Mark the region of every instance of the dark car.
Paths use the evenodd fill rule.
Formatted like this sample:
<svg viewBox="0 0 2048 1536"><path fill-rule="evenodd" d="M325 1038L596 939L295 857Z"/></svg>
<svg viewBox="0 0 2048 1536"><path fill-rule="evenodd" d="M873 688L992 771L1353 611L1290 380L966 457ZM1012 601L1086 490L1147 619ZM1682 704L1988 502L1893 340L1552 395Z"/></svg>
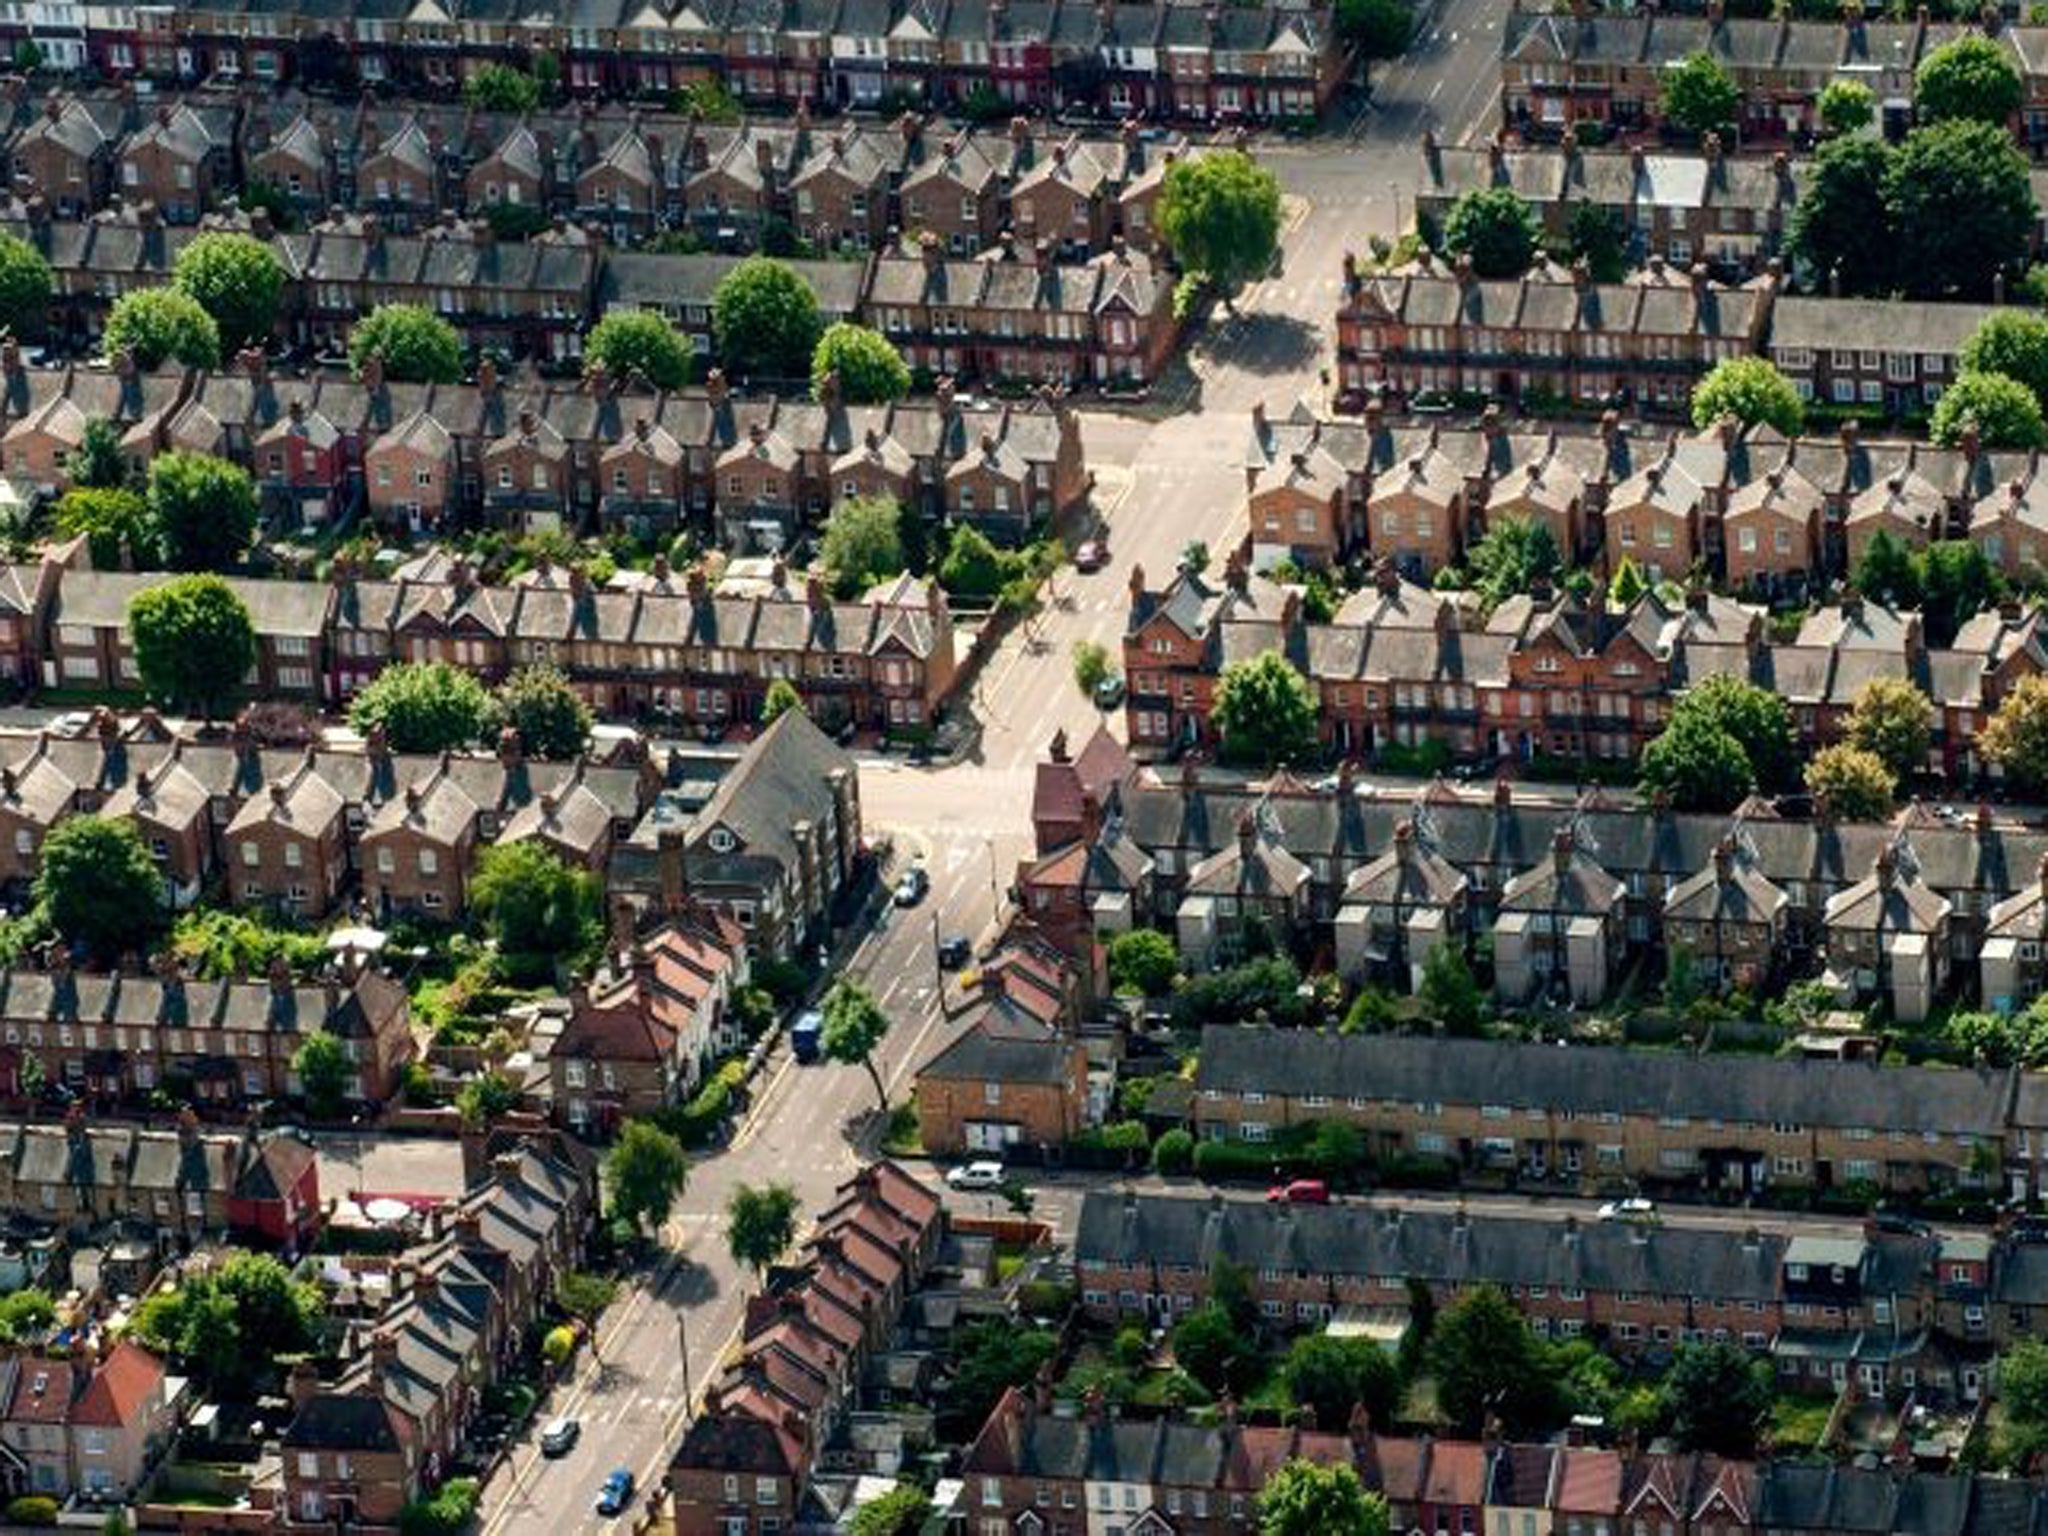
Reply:
<svg viewBox="0 0 2048 1536"><path fill-rule="evenodd" d="M1074 554L1074 567L1083 574L1100 570L1108 563L1109 555L1106 543L1098 539L1090 539L1079 545Z"/></svg>
<svg viewBox="0 0 2048 1536"><path fill-rule="evenodd" d="M965 936L955 935L946 938L940 943L937 953L939 964L945 970L956 971L964 968L972 958L972 944Z"/></svg>
<svg viewBox="0 0 2048 1536"><path fill-rule="evenodd" d="M913 865L900 876L894 888L893 896L894 904L900 908L913 907L923 900L929 890L930 882L927 872L921 865Z"/></svg>

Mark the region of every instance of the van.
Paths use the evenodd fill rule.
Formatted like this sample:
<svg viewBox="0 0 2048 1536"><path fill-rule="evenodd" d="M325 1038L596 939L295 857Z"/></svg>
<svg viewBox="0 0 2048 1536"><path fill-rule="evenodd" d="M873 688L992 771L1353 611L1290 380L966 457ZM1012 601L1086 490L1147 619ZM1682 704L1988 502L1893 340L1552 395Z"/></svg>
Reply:
<svg viewBox="0 0 2048 1536"><path fill-rule="evenodd" d="M822 1053L822 1014L815 1009L804 1013L791 1028L790 1036L795 1059L800 1063L808 1064L818 1060Z"/></svg>

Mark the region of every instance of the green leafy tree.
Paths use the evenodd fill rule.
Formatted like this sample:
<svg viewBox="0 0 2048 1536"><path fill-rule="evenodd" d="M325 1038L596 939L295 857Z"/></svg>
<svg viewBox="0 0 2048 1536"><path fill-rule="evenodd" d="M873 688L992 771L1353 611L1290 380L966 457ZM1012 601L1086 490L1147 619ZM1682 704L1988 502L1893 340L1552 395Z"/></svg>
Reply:
<svg viewBox="0 0 2048 1536"><path fill-rule="evenodd" d="M1691 409L1694 424L1703 429L1730 415L1746 425L1768 424L1787 436L1797 436L1804 427L1804 406L1790 381L1768 360L1761 358L1727 358L1718 362L1693 390Z"/></svg>
<svg viewBox="0 0 2048 1536"><path fill-rule="evenodd" d="M894 345L877 330L841 320L826 328L816 346L811 363L813 396L823 400L828 376L836 375L841 400L851 404L885 404L902 398L910 392L911 372Z"/></svg>
<svg viewBox="0 0 2048 1536"><path fill-rule="evenodd" d="M1859 136L1832 140L1822 145L1811 165L1791 220L1791 247L1796 257L1822 275L1838 273L1845 294L1881 293L1888 287L1892 266L1885 187L1895 152L1883 141Z"/></svg>
<svg viewBox="0 0 2048 1536"><path fill-rule="evenodd" d="M1835 80L1824 87L1817 104L1819 118L1825 133L1838 137L1862 132L1876 120L1876 98L1868 87L1857 81Z"/></svg>
<svg viewBox="0 0 2048 1536"><path fill-rule="evenodd" d="M2018 1340L1997 1358L1996 1387L2005 1422L2000 1451L2008 1466L2024 1467L2048 1447L2048 1344L2035 1339Z"/></svg>
<svg viewBox="0 0 2048 1536"><path fill-rule="evenodd" d="M1662 1384L1661 1393L1670 1430L1683 1449L1743 1459L1756 1452L1759 1434L1771 1410L1775 1390L1769 1364L1735 1343L1680 1344Z"/></svg>
<svg viewBox="0 0 2048 1536"><path fill-rule="evenodd" d="M589 1272L572 1271L560 1276L554 1286L554 1300L563 1311L592 1328L617 1298L620 1287L616 1281Z"/></svg>
<svg viewBox="0 0 2048 1536"><path fill-rule="evenodd" d="M464 373L462 340L453 326L421 305L389 303L380 305L351 327L348 343L351 365L359 378L373 359L381 366L386 383L460 383Z"/></svg>
<svg viewBox="0 0 2048 1536"><path fill-rule="evenodd" d="M472 71L463 83L463 97L468 105L483 111L517 114L533 112L541 105L542 95L540 83L529 74L506 64L487 63Z"/></svg>
<svg viewBox="0 0 2048 1536"><path fill-rule="evenodd" d="M1977 544L1967 540L1935 540L1915 560L1920 593L1919 602L1928 644L1947 646L1968 617L1996 604L2006 594L2005 578Z"/></svg>
<svg viewBox="0 0 2048 1536"><path fill-rule="evenodd" d="M803 706L801 695L787 679L777 678L772 680L763 700L761 715L761 723L764 727L772 723L784 713L793 708L800 710Z"/></svg>
<svg viewBox="0 0 2048 1536"><path fill-rule="evenodd" d="M1158 208L1157 229L1183 270L1204 272L1227 298L1240 286L1269 268L1278 249L1281 204L1278 182L1273 173L1240 150L1222 150L1176 160L1166 171Z"/></svg>
<svg viewBox="0 0 2048 1536"><path fill-rule="evenodd" d="M33 340L43 335L55 280L48 262L37 248L13 234L0 234L0 329L15 337Z"/></svg>
<svg viewBox="0 0 2048 1536"><path fill-rule="evenodd" d="M196 710L209 721L232 705L257 657L254 627L246 605L220 576L190 575L141 590L129 601L128 617L137 669L149 694L179 710Z"/></svg>
<svg viewBox="0 0 2048 1536"><path fill-rule="evenodd" d="M370 685L358 693L350 708L349 721L359 733L381 728L392 751L406 753L431 753L468 747L480 741L496 727L497 711L490 694L473 674L442 662L405 662L385 668Z"/></svg>
<svg viewBox="0 0 2048 1536"><path fill-rule="evenodd" d="M1010 577L1002 555L981 532L970 525L961 525L955 529L948 551L940 566L940 584L950 595L971 597L994 597Z"/></svg>
<svg viewBox="0 0 2048 1536"><path fill-rule="evenodd" d="M739 262L719 283L713 297L713 329L718 351L726 368L735 372L785 379L807 376L821 328L817 297L805 280L784 263L762 255Z"/></svg>
<svg viewBox="0 0 2048 1536"><path fill-rule="evenodd" d="M75 488L102 490L125 488L130 482L129 464L122 450L120 428L111 420L95 418L86 422L79 447L70 457L67 467Z"/></svg>
<svg viewBox="0 0 2048 1536"><path fill-rule="evenodd" d="M1390 1424L1402 1397L1402 1383L1393 1358L1375 1341L1311 1333L1296 1337L1282 1361L1281 1375L1295 1401L1312 1409L1318 1429L1342 1432L1358 1407L1363 1406L1375 1424Z"/></svg>
<svg viewBox="0 0 2048 1536"><path fill-rule="evenodd" d="M147 499L157 541L172 568L187 571L223 571L242 560L254 535L259 508L253 479L238 465L207 454L174 450L157 455L150 464Z"/></svg>
<svg viewBox="0 0 2048 1536"><path fill-rule="evenodd" d="M1892 776L1900 780L1925 770L1934 722L1934 709L1926 695L1904 678L1874 678L1859 691L1847 721L1846 740L1878 758Z"/></svg>
<svg viewBox="0 0 2048 1536"><path fill-rule="evenodd" d="M612 1216L644 1233L650 1225L658 1231L667 1219L687 1183L688 1164L678 1139L646 1119L627 1120L605 1163L604 1172Z"/></svg>
<svg viewBox="0 0 2048 1536"><path fill-rule="evenodd" d="M1666 727L1645 749L1640 759L1639 784L1644 790L1665 792L1679 810L1728 811L1748 796L1756 786L1753 769L1738 739L1712 720L1696 714L1682 717L1675 713Z"/></svg>
<svg viewBox="0 0 2048 1536"><path fill-rule="evenodd" d="M216 231L199 234L178 253L173 270L173 286L203 308L216 324L220 345L224 352L267 342L274 330L285 278L284 269L268 243L243 233Z"/></svg>
<svg viewBox="0 0 2048 1536"><path fill-rule="evenodd" d="M126 565L143 571L161 563L161 554L156 541L156 527L144 496L126 488L93 488L75 485L60 497L51 514L55 530L64 537L87 536L95 569L116 570Z"/></svg>
<svg viewBox="0 0 2048 1536"><path fill-rule="evenodd" d="M486 1127L518 1107L523 1097L518 1086L501 1073L490 1071L481 1074L464 1083L456 1094L455 1105L464 1124L473 1127Z"/></svg>
<svg viewBox="0 0 2048 1536"><path fill-rule="evenodd" d="M114 961L129 952L141 953L168 924L163 877L132 822L76 813L58 822L43 840L33 889L36 899L57 933L69 942L86 945L101 961Z"/></svg>
<svg viewBox="0 0 2048 1536"><path fill-rule="evenodd" d="M2048 402L2048 316L2027 309L2005 308L1994 311L1982 321L1964 345L1960 358L1962 371L2003 374L2025 385L2039 401Z"/></svg>
<svg viewBox="0 0 2048 1536"><path fill-rule="evenodd" d="M1494 186L1468 191L1457 200L1445 220L1442 233L1444 248L1454 255L1469 256L1473 270L1484 279L1516 278L1526 272L1541 249L1542 226L1532 206L1511 188Z"/></svg>
<svg viewBox="0 0 2048 1536"><path fill-rule="evenodd" d="M824 1055L832 1061L864 1067L869 1076L884 1114L888 1109L887 1091L872 1057L889 1030L890 1020L872 994L859 982L843 978L834 984L823 1001L821 1043Z"/></svg>
<svg viewBox="0 0 2048 1536"><path fill-rule="evenodd" d="M2048 441L2048 430L2039 398L2021 382L1998 373L1964 372L1947 388L1937 402L1929 425L1934 441L1945 446L1956 446L1973 427L1982 447L2024 449L2039 447Z"/></svg>
<svg viewBox="0 0 2048 1536"><path fill-rule="evenodd" d="M1980 122L1957 120L1916 128L1890 160L1883 188L1888 219L1884 236L1893 243L1898 281L1914 297L1988 296L1995 272L2015 269L2024 256L2035 219L2028 164L2004 128Z"/></svg>
<svg viewBox="0 0 2048 1536"><path fill-rule="evenodd" d="M1175 1363L1204 1388L1215 1394L1240 1394L1249 1388L1261 1363L1255 1343L1222 1306L1212 1300L1186 1314L1172 1329L1172 1346Z"/></svg>
<svg viewBox="0 0 2048 1536"><path fill-rule="evenodd" d="M316 1028L307 1033L292 1057L292 1070L298 1077L302 1094L311 1113L317 1117L330 1118L339 1113L346 1098L351 1065L341 1040L325 1030Z"/></svg>
<svg viewBox="0 0 2048 1536"><path fill-rule="evenodd" d="M792 1247L796 1237L799 1202L795 1189L785 1183L771 1183L757 1188L742 1182L735 1187L727 1205L727 1247L735 1261L755 1271L758 1279Z"/></svg>
<svg viewBox="0 0 2048 1536"><path fill-rule="evenodd" d="M244 1391L273 1373L280 1358L303 1354L317 1344L322 1306L318 1288L296 1279L277 1257L237 1250L229 1252L215 1270L188 1275L175 1289L153 1293L137 1312L134 1330L145 1345L191 1371L209 1391L226 1394Z"/></svg>
<svg viewBox="0 0 2048 1536"><path fill-rule="evenodd" d="M1787 788L1795 778L1796 757L1791 713L1782 696L1729 675L1716 675L1693 687L1673 710L1673 719L1694 714L1710 720L1728 732L1740 745L1750 765L1757 787L1771 792Z"/></svg>
<svg viewBox="0 0 2048 1536"><path fill-rule="evenodd" d="M1664 115L1673 125L1696 135L1732 130L1742 101L1741 91L1723 66L1707 54L1698 52L1664 67L1660 79Z"/></svg>
<svg viewBox="0 0 2048 1536"><path fill-rule="evenodd" d="M1888 816L1893 806L1896 778L1881 758L1864 748L1840 742L1817 751L1805 766L1805 782L1810 792L1826 801L1832 815L1847 821L1878 821Z"/></svg>
<svg viewBox="0 0 2048 1536"><path fill-rule="evenodd" d="M1075 683L1084 696L1093 698L1097 689L1110 674L1110 660L1108 650L1096 641L1076 640L1071 649L1072 670Z"/></svg>
<svg viewBox="0 0 2048 1536"><path fill-rule="evenodd" d="M1978 744L1985 756L2033 793L2048 788L2048 675L2022 675L1978 733Z"/></svg>
<svg viewBox="0 0 2048 1536"><path fill-rule="evenodd" d="M471 905L497 943L509 978L522 982L542 980L554 974L556 961L587 949L597 935L601 889L596 875L568 863L539 840L530 838L491 846L482 852L471 887Z"/></svg>
<svg viewBox="0 0 2048 1536"><path fill-rule="evenodd" d="M155 369L169 361L193 368L215 368L221 361L221 337L214 319L190 296L169 286L134 289L120 296L110 309L102 334L108 355L127 354L140 369Z"/></svg>
<svg viewBox="0 0 2048 1536"><path fill-rule="evenodd" d="M1268 651L1226 665L1218 682L1212 714L1227 755L1237 762L1267 765L1303 761L1313 753L1316 743L1317 710L1309 684L1279 651Z"/></svg>
<svg viewBox="0 0 2048 1536"><path fill-rule="evenodd" d="M689 341L663 316L651 310L615 309L608 311L585 337L584 356L586 372L601 368L610 376L621 379L642 379L657 390L680 390L691 381L695 356Z"/></svg>
<svg viewBox="0 0 2048 1536"><path fill-rule="evenodd" d="M895 498L888 496L862 496L841 500L829 514L820 544L819 559L832 574L835 593L843 597L856 597L877 583L903 572L905 564L902 530L903 510Z"/></svg>
<svg viewBox="0 0 2048 1536"><path fill-rule="evenodd" d="M1354 1467L1344 1462L1321 1462L1298 1456L1282 1464L1266 1481L1257 1502L1259 1536L1389 1536L1392 1526L1388 1507L1382 1494L1366 1491Z"/></svg>
<svg viewBox="0 0 2048 1536"><path fill-rule="evenodd" d="M859 1506L854 1512L849 1523L850 1536L919 1536L931 1514L931 1500L924 1490L912 1484L899 1483L886 1493Z"/></svg>
<svg viewBox="0 0 2048 1536"><path fill-rule="evenodd" d="M2001 128L2018 113L2026 90L2018 69L1998 42L1977 32L1966 33L1929 51L1916 70L1914 100L1916 115L1923 122L1969 120Z"/></svg>
<svg viewBox="0 0 2048 1536"><path fill-rule="evenodd" d="M454 1478L444 1483L432 1495L402 1506L399 1516L399 1536L463 1536L474 1529L480 1498L479 1484L472 1478Z"/></svg>
<svg viewBox="0 0 2048 1536"><path fill-rule="evenodd" d="M1549 581L1558 574L1563 563L1553 534L1545 523L1509 517L1496 521L1468 551L1467 564L1472 583L1489 606L1496 606L1509 597L1531 591L1539 581Z"/></svg>
<svg viewBox="0 0 2048 1536"><path fill-rule="evenodd" d="M1854 571L1854 586L1867 598L1898 608L1918 607L1922 597L1920 573L1913 552L1884 529L1878 529L1873 535Z"/></svg>
<svg viewBox="0 0 2048 1536"><path fill-rule="evenodd" d="M31 1343L47 1334L56 1322L55 1306L49 1294L38 1288L30 1287L12 1292L0 1300L0 1338L17 1343Z"/></svg>
<svg viewBox="0 0 2048 1536"><path fill-rule="evenodd" d="M1004 1393L1012 1387L1028 1387L1059 1352L1058 1337L1048 1330L992 1320L971 1323L954 1330L948 1345L952 1378L937 1402L937 1425L941 1438L952 1443L963 1443L977 1434Z"/></svg>
<svg viewBox="0 0 2048 1536"><path fill-rule="evenodd" d="M1460 949L1453 943L1439 942L1430 951L1425 961L1418 995L1426 1011L1453 1035L1472 1035L1478 1032L1485 1018L1485 993L1473 975Z"/></svg>
<svg viewBox="0 0 2048 1536"><path fill-rule="evenodd" d="M589 744L593 716L587 704L560 669L546 665L531 665L513 672L497 690L497 714L504 724L516 731L523 750L543 760L566 761L580 757Z"/></svg>
<svg viewBox="0 0 2048 1536"><path fill-rule="evenodd" d="M1607 599L1609 607L1618 612L1625 612L1634 606L1649 590L1647 581L1632 558L1624 555L1617 564L1609 584Z"/></svg>
<svg viewBox="0 0 2048 1536"><path fill-rule="evenodd" d="M1560 1403L1555 1365L1542 1341L1499 1288L1489 1283L1463 1292L1437 1319L1428 1348L1429 1363L1437 1384L1439 1407L1462 1434L1476 1433L1491 1414L1497 1416L1510 1435L1531 1435L1551 1429Z"/></svg>
<svg viewBox="0 0 2048 1536"><path fill-rule="evenodd" d="M1112 985L1117 991L1151 997L1163 996L1170 991L1180 968L1180 957L1172 939L1156 929L1134 928L1114 936L1108 947L1108 965Z"/></svg>
<svg viewBox="0 0 2048 1536"><path fill-rule="evenodd" d="M1595 202L1576 202L1569 219L1567 232L1570 253L1575 261L1584 261L1592 280L1602 283L1620 282L1625 278L1628 264L1629 235L1619 213Z"/></svg>
<svg viewBox="0 0 2048 1536"><path fill-rule="evenodd" d="M1414 35L1415 19L1412 7L1404 0L1338 0L1335 15L1338 32L1366 59L1393 59L1405 51Z"/></svg>

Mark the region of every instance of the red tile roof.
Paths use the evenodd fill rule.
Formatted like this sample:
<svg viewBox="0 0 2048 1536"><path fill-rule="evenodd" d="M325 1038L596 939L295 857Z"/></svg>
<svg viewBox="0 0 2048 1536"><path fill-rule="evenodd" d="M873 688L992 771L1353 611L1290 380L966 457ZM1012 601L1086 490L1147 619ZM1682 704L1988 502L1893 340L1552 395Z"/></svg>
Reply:
<svg viewBox="0 0 2048 1536"><path fill-rule="evenodd" d="M131 1424L167 1375L164 1364L154 1354L134 1343L123 1340L101 1365L72 1410L73 1423L117 1427Z"/></svg>

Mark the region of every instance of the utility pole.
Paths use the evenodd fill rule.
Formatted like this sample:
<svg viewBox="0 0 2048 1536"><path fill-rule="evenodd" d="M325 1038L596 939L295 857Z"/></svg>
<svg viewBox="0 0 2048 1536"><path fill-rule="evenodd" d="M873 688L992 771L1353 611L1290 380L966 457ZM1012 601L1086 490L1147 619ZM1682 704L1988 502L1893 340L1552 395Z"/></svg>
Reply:
<svg viewBox="0 0 2048 1536"><path fill-rule="evenodd" d="M1000 891L996 854L992 835L986 842L989 861L992 903L992 920L999 923L1001 916L1002 901Z"/></svg>

